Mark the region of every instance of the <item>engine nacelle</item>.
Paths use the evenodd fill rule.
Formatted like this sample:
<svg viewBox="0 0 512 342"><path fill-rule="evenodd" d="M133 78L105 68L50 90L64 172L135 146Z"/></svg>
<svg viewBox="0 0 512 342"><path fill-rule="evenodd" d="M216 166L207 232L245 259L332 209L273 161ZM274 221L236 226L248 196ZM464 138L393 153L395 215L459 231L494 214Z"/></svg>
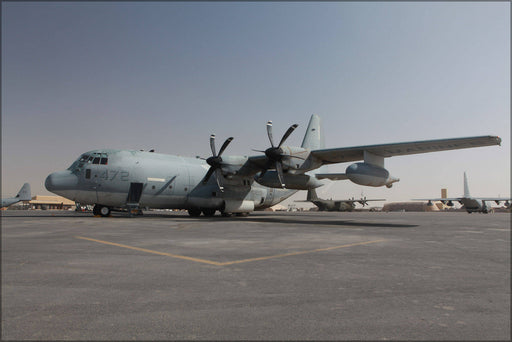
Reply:
<svg viewBox="0 0 512 342"><path fill-rule="evenodd" d="M378 187L386 185L389 189L394 182L398 182L400 180L397 178L391 177L388 171L381 167L366 163L355 163L348 166L346 170L346 175L348 179L357 184L367 186Z"/></svg>
<svg viewBox="0 0 512 342"><path fill-rule="evenodd" d="M287 189L306 190L320 187L324 184L315 177L303 174L288 174L284 173L284 183ZM255 181L264 186L274 188L281 188L281 184L276 171L267 171L262 178L255 176Z"/></svg>

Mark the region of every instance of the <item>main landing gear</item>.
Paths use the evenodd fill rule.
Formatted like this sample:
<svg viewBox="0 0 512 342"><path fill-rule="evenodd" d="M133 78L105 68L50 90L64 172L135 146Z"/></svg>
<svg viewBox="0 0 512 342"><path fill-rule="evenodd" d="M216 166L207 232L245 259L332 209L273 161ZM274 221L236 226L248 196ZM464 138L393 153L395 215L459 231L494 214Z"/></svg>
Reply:
<svg viewBox="0 0 512 342"><path fill-rule="evenodd" d="M111 208L110 207L97 204L96 204L93 209L93 213L95 216L99 216L106 217L110 216L111 212Z"/></svg>
<svg viewBox="0 0 512 342"><path fill-rule="evenodd" d="M213 217L215 214L216 210L215 209L203 208L205 209L195 208L190 208L192 209L188 209L188 214L192 217L199 217L202 212L204 216L209 217Z"/></svg>

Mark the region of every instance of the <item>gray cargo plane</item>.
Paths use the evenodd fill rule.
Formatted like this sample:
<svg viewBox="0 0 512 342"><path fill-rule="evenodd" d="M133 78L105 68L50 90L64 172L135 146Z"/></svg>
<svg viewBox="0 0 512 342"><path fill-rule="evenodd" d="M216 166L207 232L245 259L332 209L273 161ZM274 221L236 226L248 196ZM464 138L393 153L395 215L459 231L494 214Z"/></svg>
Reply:
<svg viewBox="0 0 512 342"><path fill-rule="evenodd" d="M353 198L344 200L331 200L323 199L319 198L317 194L315 189L309 189L307 193L307 200L298 200L294 202L311 202L317 207L319 211L352 211L355 207L355 203L360 203L363 207L368 204L369 201L385 201L385 199L367 199L366 197L358 199Z"/></svg>
<svg viewBox="0 0 512 342"><path fill-rule="evenodd" d="M31 191L29 183L24 183L24 184L18 193L15 197L6 198L1 200L1 207L6 207L19 202L22 201L30 201L31 199Z"/></svg>
<svg viewBox="0 0 512 342"><path fill-rule="evenodd" d="M278 145L274 144L271 120L267 124L267 134L271 146L257 156L223 156L224 150L234 138L227 138L217 154L214 134L209 138L212 156L207 159L181 157L151 152L128 150L94 150L83 154L66 170L53 173L46 178L45 185L49 191L83 204L94 204L94 214L108 216L113 209L126 209L131 212L136 208L186 209L192 217L202 214L212 217L218 209L225 217L234 214L245 215L255 210L270 207L284 200L299 190L313 189L323 185L322 179L349 179L358 185L391 187L398 179L391 176L384 166L385 157L485 146L498 145L502 142L498 136L485 136L339 148L324 149L320 118L312 114L301 147L282 145L298 125L293 125L285 132ZM324 165L363 160L347 167L345 174L322 174L318 176L312 171Z"/></svg>
<svg viewBox="0 0 512 342"><path fill-rule="evenodd" d="M428 205L433 205L432 201L441 201L442 203L451 207L455 204L452 202L459 202L464 208L468 213L476 212L487 213L492 212L493 208L487 202L494 202L499 205L501 202L505 202L505 206L509 207L511 198L500 198L496 197L490 198L473 197L470 195L466 172L464 172L464 193L463 197L451 198L442 198L420 199L412 199L418 201L428 201Z"/></svg>

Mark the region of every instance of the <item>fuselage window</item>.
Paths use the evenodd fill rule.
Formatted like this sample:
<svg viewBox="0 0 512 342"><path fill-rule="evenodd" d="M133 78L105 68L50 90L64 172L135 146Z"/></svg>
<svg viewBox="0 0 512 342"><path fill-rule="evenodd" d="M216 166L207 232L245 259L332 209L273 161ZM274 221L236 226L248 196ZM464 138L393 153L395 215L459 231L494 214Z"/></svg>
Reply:
<svg viewBox="0 0 512 342"><path fill-rule="evenodd" d="M86 179L90 179L91 177L91 169L86 169L85 177Z"/></svg>
<svg viewBox="0 0 512 342"><path fill-rule="evenodd" d="M100 158L99 157L95 157L93 160L93 164L99 164L100 162Z"/></svg>
<svg viewBox="0 0 512 342"><path fill-rule="evenodd" d="M101 158L100 163L102 165L107 165L108 163L108 158Z"/></svg>

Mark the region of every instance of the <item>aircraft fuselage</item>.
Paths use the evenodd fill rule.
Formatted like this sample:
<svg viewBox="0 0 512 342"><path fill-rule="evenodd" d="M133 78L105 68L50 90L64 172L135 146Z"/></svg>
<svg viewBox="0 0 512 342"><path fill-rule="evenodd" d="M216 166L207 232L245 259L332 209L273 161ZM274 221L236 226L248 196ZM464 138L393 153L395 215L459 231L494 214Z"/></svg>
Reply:
<svg viewBox="0 0 512 342"><path fill-rule="evenodd" d="M210 166L204 160L197 158L183 157L150 152L125 150L96 150L85 153L66 170L50 174L47 178L45 184L48 190L82 204L97 204L110 207L125 207L130 200L134 200L141 208L145 207L167 209L207 208L221 210L227 205L231 212L247 212L257 209L267 208L280 202L296 192L292 190L266 188L254 182L253 176L225 178L226 184L233 185L221 192L213 180L203 185L202 180Z"/></svg>

